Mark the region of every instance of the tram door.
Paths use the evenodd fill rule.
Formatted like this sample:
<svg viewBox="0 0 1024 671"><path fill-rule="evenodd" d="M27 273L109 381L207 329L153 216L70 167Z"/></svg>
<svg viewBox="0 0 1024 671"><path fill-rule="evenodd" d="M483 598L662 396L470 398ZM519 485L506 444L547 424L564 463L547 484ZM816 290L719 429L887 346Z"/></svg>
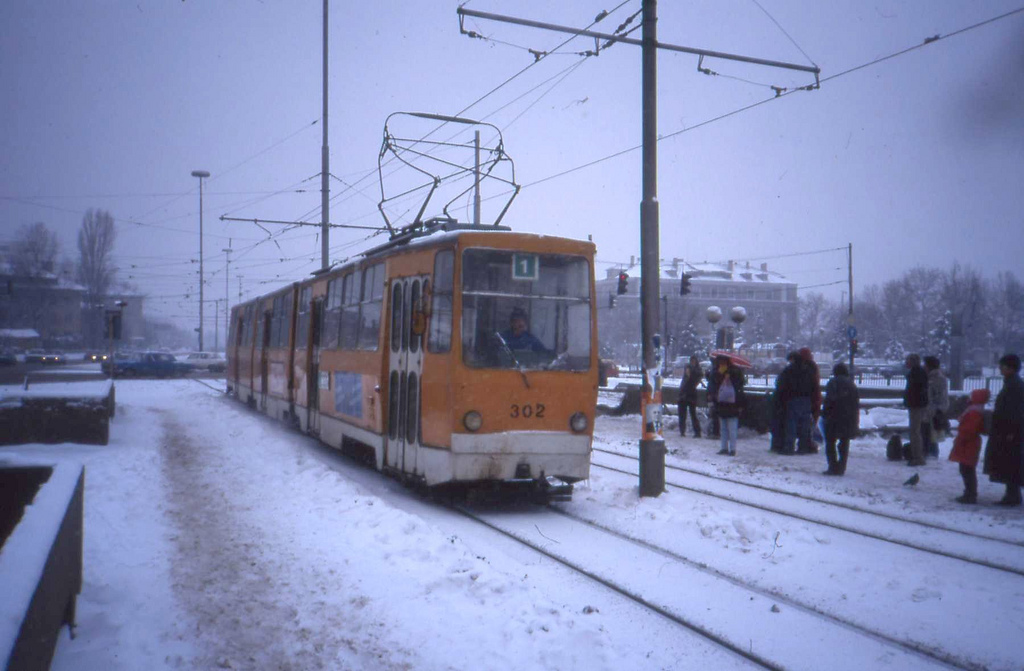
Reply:
<svg viewBox="0 0 1024 671"><path fill-rule="evenodd" d="M261 320L261 336L259 344L260 348L260 370L261 384L259 406L260 411L266 411L269 376L269 353L271 330L272 312L268 310L257 317Z"/></svg>
<svg viewBox="0 0 1024 671"><path fill-rule="evenodd" d="M424 296L426 292L427 277L396 278L392 280L389 298L390 309L389 340L387 438L384 462L390 467L410 474L416 472L418 450L420 443L420 380L423 360L422 347L425 322L424 309Z"/></svg>
<svg viewBox="0 0 1024 671"><path fill-rule="evenodd" d="M322 306L323 302L320 298L313 301L310 317L309 369L307 376L307 431L312 435L319 435L319 394L320 384L319 377L321 325Z"/></svg>

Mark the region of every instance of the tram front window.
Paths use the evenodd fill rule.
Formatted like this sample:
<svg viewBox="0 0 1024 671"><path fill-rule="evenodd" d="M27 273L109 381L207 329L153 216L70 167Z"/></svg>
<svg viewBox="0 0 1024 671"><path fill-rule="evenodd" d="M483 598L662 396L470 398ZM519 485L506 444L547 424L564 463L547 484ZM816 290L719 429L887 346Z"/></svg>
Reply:
<svg viewBox="0 0 1024 671"><path fill-rule="evenodd" d="M461 325L463 360L468 366L482 368L517 368L523 370L558 370L581 371L589 369L591 344L590 267L586 259L577 256L542 254L483 249L468 249L463 254L462 283L463 304Z"/></svg>

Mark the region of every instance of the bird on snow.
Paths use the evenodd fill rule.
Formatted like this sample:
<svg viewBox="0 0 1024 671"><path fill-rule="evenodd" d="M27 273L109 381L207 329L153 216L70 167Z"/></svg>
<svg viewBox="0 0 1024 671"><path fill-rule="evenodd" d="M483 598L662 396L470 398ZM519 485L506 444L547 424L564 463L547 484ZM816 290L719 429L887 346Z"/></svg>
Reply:
<svg viewBox="0 0 1024 671"><path fill-rule="evenodd" d="M914 473L910 478L903 483L904 485L909 486L917 485L920 479L918 473Z"/></svg>

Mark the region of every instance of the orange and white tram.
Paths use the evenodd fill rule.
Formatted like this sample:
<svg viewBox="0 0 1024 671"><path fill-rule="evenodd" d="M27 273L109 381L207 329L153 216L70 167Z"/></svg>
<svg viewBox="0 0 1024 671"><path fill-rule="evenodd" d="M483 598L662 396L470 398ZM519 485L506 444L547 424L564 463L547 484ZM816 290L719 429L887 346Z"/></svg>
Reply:
<svg viewBox="0 0 1024 671"><path fill-rule="evenodd" d="M588 477L598 381L598 360L593 262L595 249L590 242L468 226L392 242L355 261L232 308L227 384L232 394L270 416L292 424L329 445L363 457L380 469L427 486L489 482L528 484L556 499L570 494L572 483Z"/></svg>

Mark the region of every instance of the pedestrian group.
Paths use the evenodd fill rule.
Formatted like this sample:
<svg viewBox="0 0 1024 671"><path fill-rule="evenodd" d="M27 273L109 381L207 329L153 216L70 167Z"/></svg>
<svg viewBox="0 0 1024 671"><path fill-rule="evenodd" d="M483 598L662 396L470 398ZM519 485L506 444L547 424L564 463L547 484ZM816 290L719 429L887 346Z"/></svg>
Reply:
<svg viewBox="0 0 1024 671"><path fill-rule="evenodd" d="M809 348L790 353L767 399L771 437L770 450L782 455L817 453L823 441L828 465L825 476L845 475L851 439L859 432L860 396L845 363L833 365L832 374L822 391L819 369ZM1020 378L1021 359L1015 354L1007 354L998 361L1003 383L991 412L985 409L991 395L987 389L972 390L966 410L960 416L949 460L958 463L965 492L954 500L963 504L976 504L978 491L977 464L982 461L983 471L994 482L1005 484L1006 491L999 505L1020 507L1024 443L1024 381ZM694 436L700 439L702 428L697 416L698 388L703 380L706 384L709 420L707 435L720 441L719 455L736 456L738 422L746 407L745 376L729 355L717 352L706 375L697 356L691 356L683 374L678 401L680 434L685 436L688 415ZM908 413L909 445L903 446L908 466L922 466L928 457L938 458L941 438L949 429L949 384L937 357L911 354L905 358L906 378L903 401ZM981 457L982 435L988 435L983 462Z"/></svg>

